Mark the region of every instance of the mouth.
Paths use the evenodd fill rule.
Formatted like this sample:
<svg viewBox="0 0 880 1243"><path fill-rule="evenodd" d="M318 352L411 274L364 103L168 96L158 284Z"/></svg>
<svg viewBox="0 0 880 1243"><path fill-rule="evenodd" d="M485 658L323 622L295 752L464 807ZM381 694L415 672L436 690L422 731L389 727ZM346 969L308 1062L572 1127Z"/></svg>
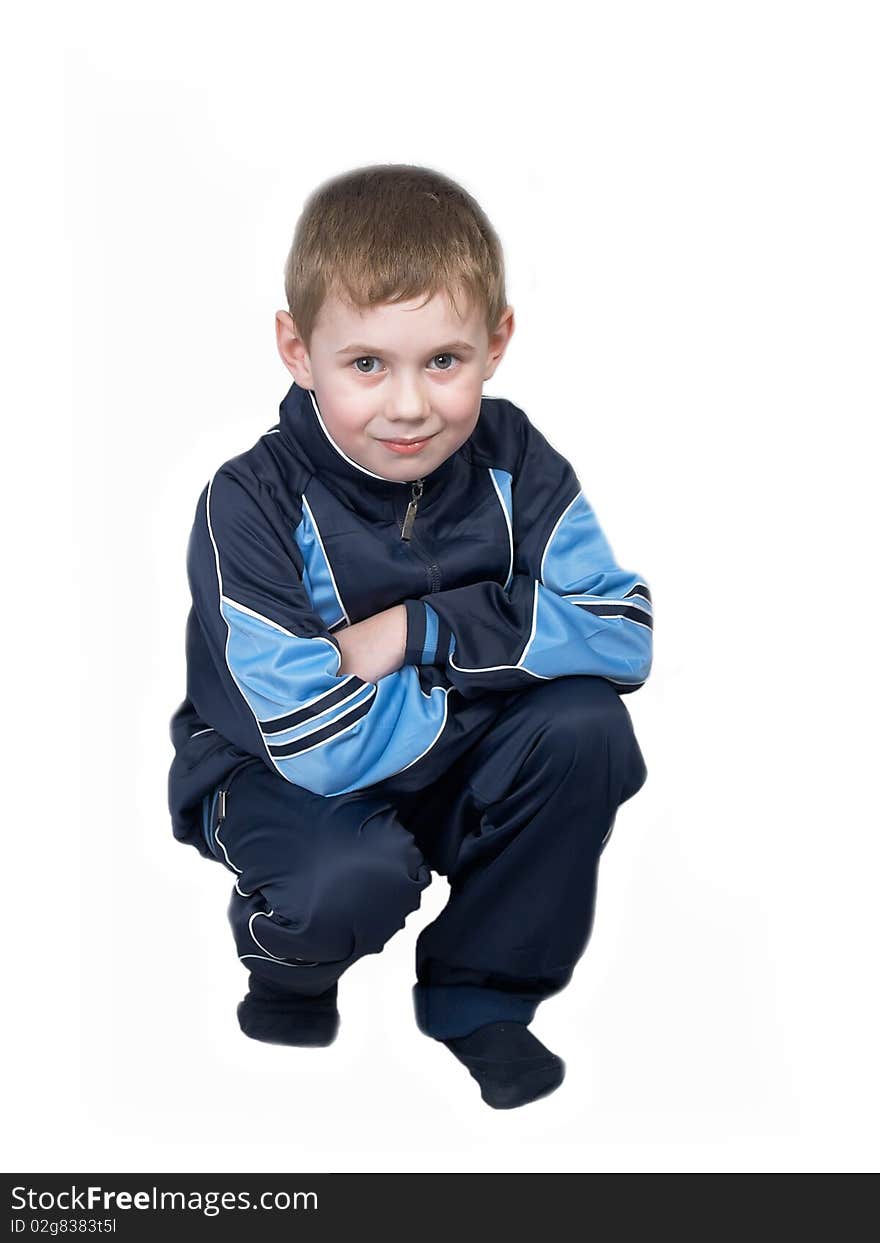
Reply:
<svg viewBox="0 0 880 1243"><path fill-rule="evenodd" d="M393 451L399 452L410 453L416 452L430 441L436 433L430 436L406 440L394 439L380 439L380 442Z"/></svg>

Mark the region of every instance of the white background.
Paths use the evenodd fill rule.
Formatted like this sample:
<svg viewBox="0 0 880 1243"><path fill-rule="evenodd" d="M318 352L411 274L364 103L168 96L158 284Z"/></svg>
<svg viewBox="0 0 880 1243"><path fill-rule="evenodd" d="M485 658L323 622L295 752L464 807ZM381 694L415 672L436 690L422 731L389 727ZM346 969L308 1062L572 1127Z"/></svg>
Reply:
<svg viewBox="0 0 880 1243"><path fill-rule="evenodd" d="M875 782L878 626L875 431L878 419L878 37L876 6L856 3L372 4L46 4L8 34L0 79L5 127L3 518L5 607L4 946L5 1169L12 1171L876 1170L878 817ZM271 427L290 381L273 343L284 260L305 195L330 175L370 162L426 163L461 181L483 204L504 244L517 333L487 391L514 399L572 462L619 559L653 586L656 656L649 684L627 700L650 774L643 790L622 809L601 869L595 931L569 988L540 1007L533 1030L567 1061L567 1080L553 1096L511 1112L492 1111L451 1053L418 1032L412 1011L413 945L449 892L439 876L384 953L362 959L340 981L341 1035L328 1049L290 1050L245 1039L234 1015L246 981L226 919L230 876L172 838L166 801L170 717L185 693L186 544L199 491L215 468Z"/></svg>

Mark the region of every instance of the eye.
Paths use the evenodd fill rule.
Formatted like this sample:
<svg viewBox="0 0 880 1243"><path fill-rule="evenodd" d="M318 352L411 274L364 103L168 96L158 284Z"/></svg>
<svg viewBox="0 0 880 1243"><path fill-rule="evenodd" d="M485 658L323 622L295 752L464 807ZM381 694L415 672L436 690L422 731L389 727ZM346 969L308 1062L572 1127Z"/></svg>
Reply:
<svg viewBox="0 0 880 1243"><path fill-rule="evenodd" d="M442 353L434 356L432 361L439 359L455 360L460 361L457 356L451 353ZM453 369L452 365L440 367L439 369L444 371Z"/></svg>
<svg viewBox="0 0 880 1243"><path fill-rule="evenodd" d="M360 362L379 361L375 356L362 356L362 357L354 360L353 365L359 370L359 374L366 375L376 374L374 373L376 372L360 370L357 366Z"/></svg>

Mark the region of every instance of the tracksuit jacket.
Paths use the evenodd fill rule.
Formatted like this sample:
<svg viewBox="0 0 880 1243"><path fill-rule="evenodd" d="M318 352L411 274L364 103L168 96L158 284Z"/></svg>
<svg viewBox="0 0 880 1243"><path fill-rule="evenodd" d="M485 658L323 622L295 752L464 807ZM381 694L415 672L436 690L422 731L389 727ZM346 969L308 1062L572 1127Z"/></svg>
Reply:
<svg viewBox="0 0 880 1243"><path fill-rule="evenodd" d="M652 659L652 602L647 581L619 565L572 468L517 406L504 398L483 396L477 425L468 440L428 476L409 482L386 480L348 457L324 424L314 391L292 384L280 406L280 419L248 450L220 465L199 496L186 553L192 603L186 626L187 692L170 723L175 755L168 776L173 835L209 855L203 832L218 793L242 765L261 761L285 780L325 797L364 789L405 771L411 789L436 781L449 766L457 716L491 692L522 688L565 675L601 675L622 695L639 689L648 677ZM406 604L407 638L403 665L375 683L339 671L342 658L336 632L399 603Z"/></svg>

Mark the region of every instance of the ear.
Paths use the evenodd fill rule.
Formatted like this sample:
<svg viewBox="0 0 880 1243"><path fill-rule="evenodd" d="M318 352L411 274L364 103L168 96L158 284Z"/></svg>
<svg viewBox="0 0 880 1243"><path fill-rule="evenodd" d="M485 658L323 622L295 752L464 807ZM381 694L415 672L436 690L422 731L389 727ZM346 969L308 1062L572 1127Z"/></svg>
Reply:
<svg viewBox="0 0 880 1243"><path fill-rule="evenodd" d="M304 342L298 334L296 323L287 311L277 311L275 321L277 346L281 359L300 387L307 389L314 389L309 357Z"/></svg>
<svg viewBox="0 0 880 1243"><path fill-rule="evenodd" d="M496 328L489 338L489 347L484 380L491 378L501 361L515 329L514 308L509 304L503 311Z"/></svg>

